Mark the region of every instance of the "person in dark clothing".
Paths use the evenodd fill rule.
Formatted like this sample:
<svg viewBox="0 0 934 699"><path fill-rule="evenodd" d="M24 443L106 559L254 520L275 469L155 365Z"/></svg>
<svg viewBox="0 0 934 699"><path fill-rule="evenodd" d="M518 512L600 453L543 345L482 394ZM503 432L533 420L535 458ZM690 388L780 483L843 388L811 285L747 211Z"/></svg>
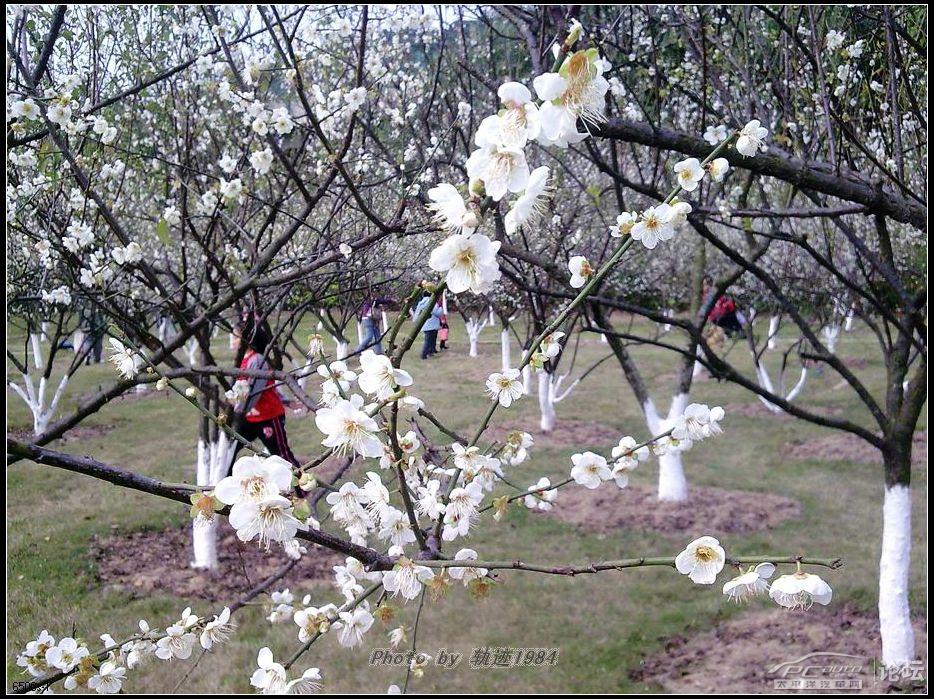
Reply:
<svg viewBox="0 0 934 699"><path fill-rule="evenodd" d="M438 333L439 347L441 351L447 350L447 342L449 338L449 327L446 314L442 314L440 318L440 327Z"/></svg>
<svg viewBox="0 0 934 699"><path fill-rule="evenodd" d="M745 338L745 332L737 314L736 302L729 296L723 295L716 299L706 318L725 331L728 337L736 336L740 338ZM705 276L703 290L703 302L705 306L709 305L714 290L709 278Z"/></svg>
<svg viewBox="0 0 934 699"><path fill-rule="evenodd" d="M283 458L297 468L301 466L290 448L285 428L285 402L275 385L275 380L255 377L241 376L239 380L249 381L249 390L243 403L235 407L243 416L237 431L246 441L251 442L259 439L270 454ZM235 351L239 351L240 342L247 346L239 368L253 370L268 370L272 368L266 356L271 339L268 329L257 322L253 315L248 315L234 328ZM232 465L243 446L238 440L229 472L232 473Z"/></svg>

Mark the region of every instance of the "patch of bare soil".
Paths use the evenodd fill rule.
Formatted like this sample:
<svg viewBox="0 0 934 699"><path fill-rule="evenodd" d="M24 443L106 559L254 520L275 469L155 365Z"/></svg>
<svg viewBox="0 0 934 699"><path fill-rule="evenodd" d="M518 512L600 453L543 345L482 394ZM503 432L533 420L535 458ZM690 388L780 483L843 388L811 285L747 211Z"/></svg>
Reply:
<svg viewBox="0 0 934 699"><path fill-rule="evenodd" d="M787 693L790 689L775 685L776 680L801 678L786 666L811 653L824 653L794 664L812 667L809 672L821 679L855 680L862 686L846 692L876 693L890 691L926 691L926 683L899 682L898 686L877 678L874 661L881 652L878 619L876 615L844 607L815 608L798 613L780 609L751 612L718 625L714 630L690 638L678 636L668 639L663 650L644 659L641 665L630 673L631 678L670 693ZM927 655L926 620L918 619L914 622L917 651L923 661ZM813 689L820 693L841 693L837 691Z"/></svg>
<svg viewBox="0 0 934 699"><path fill-rule="evenodd" d="M103 585L121 590L135 597L145 597L155 593L163 593L180 597L226 602L236 599L282 568L289 561L280 548L273 547L268 554L253 542L242 543L236 537L234 530L221 521L218 544L219 568L215 571L194 570L189 565L191 554L191 527L132 533L124 536L111 536L95 541L91 549L91 555L96 564L98 578ZM311 581L332 580L332 566L343 563L343 557L308 543L308 551L294 568L276 584L276 589L289 588L294 590Z"/></svg>
<svg viewBox="0 0 934 699"><path fill-rule="evenodd" d="M577 448L582 449L599 445L606 446L615 446L623 434L618 429L598 422L558 418L556 429L548 433L540 431L537 421L532 423L522 423L517 420L502 420L490 427L485 434L486 439L503 440L508 433L516 430L525 431L532 435L535 447L558 448Z"/></svg>
<svg viewBox="0 0 934 699"><path fill-rule="evenodd" d="M110 424L77 426L67 431L58 441L63 443L78 442L103 436L112 431L116 425Z"/></svg>
<svg viewBox="0 0 934 699"><path fill-rule="evenodd" d="M731 533L766 530L801 515L801 505L794 500L776 494L722 489L714 487L696 486L690 489L688 501L684 503L660 502L654 486L634 485L620 489L610 482L603 487L591 490L572 484L560 490L555 509L547 514L586 529L608 532L621 528L626 530L672 532L702 535L706 533Z"/></svg>
<svg viewBox="0 0 934 699"><path fill-rule="evenodd" d="M846 433L838 432L810 440L791 442L783 447L783 454L788 457L798 459L812 459L828 461L846 461L873 465L881 463L882 459L881 453L856 436ZM912 463L918 467L927 464L927 431L917 431L913 438Z"/></svg>

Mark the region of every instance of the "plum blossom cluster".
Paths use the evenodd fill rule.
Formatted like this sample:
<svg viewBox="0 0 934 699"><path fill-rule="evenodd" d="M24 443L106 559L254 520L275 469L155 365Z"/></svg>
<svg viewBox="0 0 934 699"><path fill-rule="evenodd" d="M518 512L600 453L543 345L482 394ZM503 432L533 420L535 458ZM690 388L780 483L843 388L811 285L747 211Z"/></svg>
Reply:
<svg viewBox="0 0 934 699"><path fill-rule="evenodd" d="M107 633L100 635L101 650L92 650L84 639L67 636L57 640L45 629L33 640L28 642L15 661L37 683L37 689L46 689L51 682L63 679L62 686L67 690L86 689L102 694L114 694L122 692L129 672L152 660L167 662L190 659L198 647L206 652L225 642L235 627L231 619L231 609L225 606L218 615L200 617L186 607L178 620L161 631L152 627L145 619L138 622L138 633L120 643Z"/></svg>
<svg viewBox="0 0 934 699"><path fill-rule="evenodd" d="M828 605L832 598L832 589L819 575L802 572L800 560L795 573L783 575L769 583L776 570L776 566L772 562L764 561L744 569L741 564L736 564L741 571L738 576L726 582L723 587L723 594L732 601L741 602L768 593L769 597L780 606L789 609L807 609L813 604ZM696 584L712 585L727 563L726 553L718 540L711 536L702 536L689 543L675 559L675 566L679 573L688 577Z"/></svg>

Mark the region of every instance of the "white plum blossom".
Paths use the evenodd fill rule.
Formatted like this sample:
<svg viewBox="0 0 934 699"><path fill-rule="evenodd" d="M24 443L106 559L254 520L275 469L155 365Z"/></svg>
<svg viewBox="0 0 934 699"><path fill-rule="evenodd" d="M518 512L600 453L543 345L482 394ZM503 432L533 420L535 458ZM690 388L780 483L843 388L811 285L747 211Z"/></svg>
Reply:
<svg viewBox="0 0 934 699"><path fill-rule="evenodd" d="M487 392L493 401L498 401L502 407L507 408L517 401L524 395L524 390L519 369L509 369L501 373L497 372L490 375L486 382Z"/></svg>
<svg viewBox="0 0 934 699"><path fill-rule="evenodd" d="M716 407L712 409L707 405L694 403L687 406L682 414L677 420L672 430L671 436L675 439L681 441L685 440L700 441L708 437L716 435L722 432L719 423L725 414L722 408Z"/></svg>
<svg viewBox="0 0 934 699"><path fill-rule="evenodd" d="M229 607L224 607L220 614L216 616L205 624L200 634L199 639L201 647L208 650L214 646L225 641L233 627L233 625L230 620L231 613Z"/></svg>
<svg viewBox="0 0 934 699"><path fill-rule="evenodd" d="M833 593L831 588L823 579L816 575L798 571L798 572L781 576L772 583L768 595L780 606L792 609L807 609L815 603L827 606L830 602Z"/></svg>
<svg viewBox="0 0 934 699"><path fill-rule="evenodd" d="M114 365L120 375L127 379L132 379L136 377L138 368L137 364L138 360L137 354L131 349L115 338L110 338L109 342L112 350L109 359Z"/></svg>
<svg viewBox="0 0 934 699"><path fill-rule="evenodd" d="M321 444L340 453L354 452L364 457L377 458L383 454L383 444L377 436L379 427L374 419L361 409L363 402L361 396L353 395L350 400L339 399L333 407L317 410L315 417L315 423L319 430L326 435Z"/></svg>
<svg viewBox="0 0 934 699"><path fill-rule="evenodd" d="M768 579L775 573L775 567L773 563L763 562L724 584L723 589L723 594L733 601L740 602L752 597L758 596L769 589Z"/></svg>
<svg viewBox="0 0 934 699"><path fill-rule="evenodd" d="M435 213L433 220L441 229L455 233L469 234L475 231L479 224L478 216L469 209L463 198L453 185L446 183L441 183L428 190L427 194L432 203L427 207Z"/></svg>
<svg viewBox="0 0 934 699"><path fill-rule="evenodd" d="M707 164L706 168L714 181L718 182L722 181L729 170L729 162L724 158L720 157L713 160Z"/></svg>
<svg viewBox="0 0 934 699"><path fill-rule="evenodd" d="M400 595L407 600L415 599L421 592L423 585L429 583L434 577L432 570L426 566L417 564L405 557L401 557L395 564L392 570L386 572L383 577L383 588L393 596Z"/></svg>
<svg viewBox="0 0 934 699"><path fill-rule="evenodd" d="M320 688L321 675L318 668L309 668L299 678L289 681L285 667L275 661L271 650L267 647L262 647L259 652L257 658L257 667L250 679L250 684L262 694L298 694L311 693Z"/></svg>
<svg viewBox="0 0 934 699"><path fill-rule="evenodd" d="M675 567L681 574L686 575L696 584L712 584L725 565L725 553L716 538L709 536L702 536L689 544L675 559Z"/></svg>
<svg viewBox="0 0 934 699"><path fill-rule="evenodd" d="M191 655L197 638L194 633L179 625L172 625L166 629L166 635L156 642L155 656L162 660L171 660L177 658L186 661Z"/></svg>
<svg viewBox="0 0 934 699"><path fill-rule="evenodd" d="M102 663L95 674L88 679L87 684L89 688L101 694L114 694L120 692L122 685L126 678L127 668L118 665L114 662L109 660Z"/></svg>
<svg viewBox="0 0 934 699"><path fill-rule="evenodd" d="M768 135L768 130L761 126L759 120L753 119L746 124L740 132L735 144L736 150L743 155L749 157L755 156L760 151L765 151L767 148L765 140Z"/></svg>
<svg viewBox="0 0 934 699"><path fill-rule="evenodd" d="M266 174L270 171L273 161L273 154L270 148L263 149L265 150L252 152L249 158L251 166L257 174Z"/></svg>
<svg viewBox="0 0 934 699"><path fill-rule="evenodd" d="M654 207L650 207L643 212L639 221L634 224L631 230L632 239L639 240L648 249L654 249L659 242L670 240L674 235L674 229L671 223L673 213L671 205L662 203Z"/></svg>
<svg viewBox="0 0 934 699"><path fill-rule="evenodd" d="M635 439L629 435L621 438L617 446L612 449L611 455L613 459L612 468L612 476L619 488L625 488L628 484L628 474L637 467L639 462L647 459L649 455L649 449L645 446L639 447Z"/></svg>
<svg viewBox="0 0 934 699"><path fill-rule="evenodd" d="M452 491L446 507L443 521L444 525L441 538L445 541L452 541L459 536L466 536L473 521L477 515L477 508L483 497L483 491L479 483L475 481L463 487L457 487Z"/></svg>
<svg viewBox="0 0 934 699"><path fill-rule="evenodd" d="M570 285L574 288L582 288L593 275L595 271L585 256L576 255L571 257L568 263L569 269L571 273Z"/></svg>
<svg viewBox="0 0 934 699"><path fill-rule="evenodd" d="M575 482L589 489L596 489L605 481L611 478L611 472L606 459L602 456L592 452L588 451L581 453L575 453L570 457L573 465L570 474Z"/></svg>
<svg viewBox="0 0 934 699"><path fill-rule="evenodd" d="M728 136L726 126L721 124L716 126L708 125L703 135L704 140L709 144L714 146L726 140Z"/></svg>
<svg viewBox="0 0 934 699"><path fill-rule="evenodd" d="M69 672L80 664L83 659L89 656L89 650L85 645L81 644L75 639L70 637L66 637L58 641L58 643L46 649L45 654L45 661L49 666L57 669L63 672Z"/></svg>
<svg viewBox="0 0 934 699"><path fill-rule="evenodd" d="M617 216L616 225L608 227L611 237L623 237L630 234L638 219L638 213L634 212L622 212Z"/></svg>
<svg viewBox="0 0 934 699"><path fill-rule="evenodd" d="M545 144L563 147L583 140L589 134L576 132L576 123L579 118L592 124L605 120L604 109L605 96L610 87L608 81L601 75L607 64L600 59L596 48L573 53L565 59L557 73L546 73L535 78L533 85L538 96L543 102L539 110L542 126L540 140Z"/></svg>
<svg viewBox="0 0 934 699"><path fill-rule="evenodd" d="M367 608L361 606L351 611L340 612L334 626L338 631L338 642L345 647L352 648L362 643L364 634L373 626L374 618Z"/></svg>
<svg viewBox="0 0 934 699"><path fill-rule="evenodd" d="M214 497L219 501L232 507L232 514L242 503L259 502L268 498L288 491L291 487L292 467L290 463L277 456L264 457L256 456L240 457L234 464L231 475L224 478L215 486Z"/></svg>
<svg viewBox="0 0 934 699"><path fill-rule="evenodd" d="M386 400L400 387L412 386L413 379L408 372L394 367L388 356L377 354L372 349L366 349L360 357L361 371L358 378L359 388L369 395L373 395L379 400Z"/></svg>
<svg viewBox="0 0 934 699"><path fill-rule="evenodd" d="M279 495L273 495L259 501L240 502L231 511L228 519L231 525L236 529L238 538L243 542L258 538L261 545L267 546L270 541L285 543L294 539L298 530L306 527L293 515L292 501Z"/></svg>
<svg viewBox="0 0 934 699"><path fill-rule="evenodd" d="M430 480L423 486L419 486L417 493L418 497L415 504L418 513L434 521L436 521L444 511L445 506L439 492L441 483L437 480Z"/></svg>
<svg viewBox="0 0 934 699"><path fill-rule="evenodd" d="M456 294L469 290L475 293L486 293L501 276L496 258L501 242L491 241L487 236L480 234L456 234L449 237L431 252L428 265L435 271L446 273L446 282L449 290Z"/></svg>
<svg viewBox="0 0 934 699"><path fill-rule="evenodd" d="M553 503L557 496L557 490L550 487L552 482L546 477L541 477L539 481L528 488L529 491L537 491L535 492L530 492L524 497L523 502L526 507L530 509L536 509L542 511L550 511L553 507Z"/></svg>
<svg viewBox="0 0 934 699"><path fill-rule="evenodd" d="M545 204L550 194L548 186L548 178L551 170L546 166L541 166L531 172L527 187L520 197L518 197L512 207L504 218L504 225L507 233L513 233L523 227L530 227L539 221L545 209Z"/></svg>
<svg viewBox="0 0 934 699"><path fill-rule="evenodd" d="M697 158L688 158L675 164L674 168L679 186L684 190L690 192L696 189L705 172L701 166Z"/></svg>
<svg viewBox="0 0 934 699"><path fill-rule="evenodd" d="M473 579L485 577L489 573L487 569L479 567L449 567L447 570L451 579L462 581L465 586ZM454 561L476 561L478 557L476 550L465 548L458 551L454 557Z"/></svg>
<svg viewBox="0 0 934 699"><path fill-rule="evenodd" d="M524 151L520 148L506 146L484 141L470 156L465 164L469 179L482 181L487 195L495 201L500 201L508 192L519 193L527 188L531 174Z"/></svg>

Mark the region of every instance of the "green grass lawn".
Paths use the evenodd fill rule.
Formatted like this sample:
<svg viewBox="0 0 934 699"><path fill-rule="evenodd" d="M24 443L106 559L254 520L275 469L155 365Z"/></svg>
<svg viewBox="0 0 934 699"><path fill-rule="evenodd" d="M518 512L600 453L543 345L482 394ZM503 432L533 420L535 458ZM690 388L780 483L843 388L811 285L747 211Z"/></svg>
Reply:
<svg viewBox="0 0 934 699"><path fill-rule="evenodd" d="M477 646L560 648L555 668L471 670L465 661L455 670L432 669L409 687L417 691L552 691L581 692L652 691L631 681L629 671L672 636L707 629L729 615L745 613L712 589L704 589L667 569L640 569L569 578L506 572L486 600L475 601L459 586L440 602L426 605L419 629L419 647L433 654L439 648L467 654ZM143 600L100 588L88 551L94 537L188 522L187 508L56 469L19 461L7 469L7 684L20 677L14 658L25 643L45 627L57 638L76 630L94 645L99 634L130 635L141 617L160 627L174 620L189 601L161 595ZM771 553L845 557L847 564L841 571L820 572L835 589L834 603L874 609L881 526L882 466L835 461L789 460L782 455L785 442L827 436L830 432L795 419L727 414L724 436L698 445L684 457L690 483L783 494L801 502L803 515L772 530L723 538L729 554ZM117 400L82 425L107 429L50 447L94 456L104 462L171 481L193 481L197 416L176 394ZM487 518L464 545L477 549L481 557L567 564L640 555L675 555L687 542L684 536L632 531L597 534L515 508L502 523ZM405 362L416 378L413 392L453 428L467 432L485 411L483 378L500 365L498 328L484 330L478 358L468 358L466 333L455 323L449 352L424 364L413 351ZM287 658L298 644L295 624L269 626L258 607L243 610L231 642L202 659L184 687L191 692L248 691L257 647L269 644L278 659ZM616 363L608 360L557 407L559 419L600 421L626 435L647 436L641 413ZM404 670L367 667L368 649L387 646L386 630L377 623L363 652L342 649L333 637L322 639L296 666L322 668L326 691L385 691L390 683L403 683ZM926 468L916 468L913 479L915 499L911 597L915 614L926 613ZM834 374L813 375L799 400L866 424L869 417ZM564 477L570 468L569 454L587 449L608 452L612 444L581 444L565 449L534 448L532 460L512 470L512 481L525 486L541 476ZM877 346L869 331L859 329L842 337L837 353L860 361L855 372L878 394L885 379ZM678 364L673 356L655 348L633 350L661 409L666 409ZM169 691L190 665L151 662L129 675L128 691ZM757 398L736 386L707 381L696 384L693 400L721 405L753 403ZM69 410L77 398L115 380L107 364L81 368L59 413ZM310 416L289 419L291 445L300 457L316 454L321 438ZM575 374L610 351L592 335L582 342ZM537 403L532 395L501 414L537 428ZM8 430L28 427L32 421L20 399L8 389ZM332 586L318 581L292 591L312 594L317 602L337 601ZM655 461L642 464L631 482L651 484L658 478ZM410 626L416 604L401 610L400 622ZM744 346L736 346L731 357L741 364L748 361ZM225 337L217 338L221 357L229 361ZM358 464L351 476L358 481L368 467ZM196 612L208 613L208 603L198 602ZM767 361L773 365L780 360L774 351Z"/></svg>

